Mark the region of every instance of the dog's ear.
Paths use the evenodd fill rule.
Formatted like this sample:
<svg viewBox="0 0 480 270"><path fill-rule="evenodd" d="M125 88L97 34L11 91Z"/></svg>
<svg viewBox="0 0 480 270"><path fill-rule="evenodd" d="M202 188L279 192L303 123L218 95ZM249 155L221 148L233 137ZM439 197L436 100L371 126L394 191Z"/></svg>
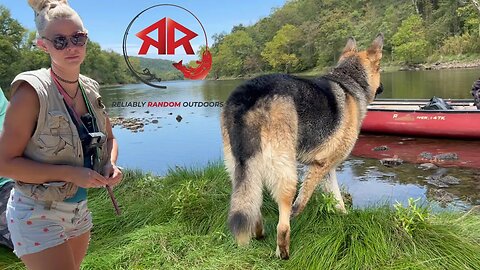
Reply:
<svg viewBox="0 0 480 270"><path fill-rule="evenodd" d="M357 48L355 39L353 37L349 37L349 38L345 47L342 52L342 56L343 55L347 53L352 52L354 53L357 52Z"/></svg>
<svg viewBox="0 0 480 270"><path fill-rule="evenodd" d="M370 60L373 61L379 61L382 57L382 48L383 50L384 37L382 33L379 33L368 49L367 52Z"/></svg>

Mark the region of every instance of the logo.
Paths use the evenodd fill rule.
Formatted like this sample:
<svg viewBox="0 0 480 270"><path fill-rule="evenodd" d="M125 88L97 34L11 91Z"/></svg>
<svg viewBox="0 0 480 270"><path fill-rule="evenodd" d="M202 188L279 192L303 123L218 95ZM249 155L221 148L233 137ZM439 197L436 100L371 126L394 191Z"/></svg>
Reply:
<svg viewBox="0 0 480 270"><path fill-rule="evenodd" d="M194 80L203 80L208 74L212 65L212 57L209 51L206 32L200 20L190 11L177 5L169 4L159 4L150 7L144 10L134 17L126 29L123 40L123 52L124 58L129 69L137 78L147 85L158 88L166 88L166 86L157 84L162 81L160 72L167 72L164 66L158 69L152 59L161 59L173 61L172 65L172 70L176 69L182 73L184 78ZM195 44L201 52L199 61L194 49ZM129 35L130 32L135 33L135 35ZM188 59L194 59L189 62Z"/></svg>

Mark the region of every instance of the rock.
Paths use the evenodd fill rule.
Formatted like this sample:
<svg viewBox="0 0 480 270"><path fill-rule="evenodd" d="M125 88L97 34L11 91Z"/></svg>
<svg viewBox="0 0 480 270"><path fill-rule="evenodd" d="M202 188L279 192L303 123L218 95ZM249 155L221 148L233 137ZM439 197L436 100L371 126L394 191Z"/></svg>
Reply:
<svg viewBox="0 0 480 270"><path fill-rule="evenodd" d="M173 115L173 113L168 113L168 115Z"/></svg>
<svg viewBox="0 0 480 270"><path fill-rule="evenodd" d="M423 152L419 154L419 158L422 159L431 160L435 159L433 157L433 154L428 152Z"/></svg>
<svg viewBox="0 0 480 270"><path fill-rule="evenodd" d="M426 182L429 184L436 186L440 188L445 188L450 186L448 185L455 185L460 183L460 181L459 179L452 176L438 176L434 175L427 178Z"/></svg>
<svg viewBox="0 0 480 270"><path fill-rule="evenodd" d="M178 114L176 118L177 122L181 122L183 118L181 118L183 117L179 115Z"/></svg>
<svg viewBox="0 0 480 270"><path fill-rule="evenodd" d="M419 167L420 169L427 170L437 169L438 168L435 164L431 163L422 163L424 164L420 164Z"/></svg>
<svg viewBox="0 0 480 270"><path fill-rule="evenodd" d="M426 181L427 183L435 186L440 188L444 188L449 187L448 185L444 183L433 177L429 177Z"/></svg>
<svg viewBox="0 0 480 270"><path fill-rule="evenodd" d="M385 166L390 167L395 167L400 165L403 164L403 160L398 158L399 157L395 156L391 158L385 158L380 160L380 163Z"/></svg>
<svg viewBox="0 0 480 270"><path fill-rule="evenodd" d="M155 119L154 120L153 119L151 123L153 124L156 124L160 122L156 119Z"/></svg>
<svg viewBox="0 0 480 270"><path fill-rule="evenodd" d="M458 178L448 175L443 177L439 180L446 184L451 185L453 185L460 184L460 180Z"/></svg>
<svg viewBox="0 0 480 270"><path fill-rule="evenodd" d="M454 160L458 160L458 155L455 153L442 153L444 154L439 154L434 156L433 158L436 160L441 161Z"/></svg>
<svg viewBox="0 0 480 270"><path fill-rule="evenodd" d="M426 195L437 201L443 204L449 203L453 201L454 201L455 197L454 195L448 192L443 189L429 189Z"/></svg>
<svg viewBox="0 0 480 270"><path fill-rule="evenodd" d="M372 151L385 151L389 150L389 147L385 145L381 146L379 146L372 148Z"/></svg>
<svg viewBox="0 0 480 270"><path fill-rule="evenodd" d="M146 114L147 112L147 114L151 112L147 111L149 110L145 111Z"/></svg>

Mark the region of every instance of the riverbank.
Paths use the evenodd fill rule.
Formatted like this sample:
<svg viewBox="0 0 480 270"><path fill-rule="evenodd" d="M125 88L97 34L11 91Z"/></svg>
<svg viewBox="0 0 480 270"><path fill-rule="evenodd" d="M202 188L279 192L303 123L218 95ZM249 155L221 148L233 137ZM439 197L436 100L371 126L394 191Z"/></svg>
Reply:
<svg viewBox="0 0 480 270"><path fill-rule="evenodd" d="M429 70L454 69L459 69L476 68L480 67L480 55L470 55L466 56L462 55L463 56L432 56L424 63L409 65L398 62L383 62L381 65L382 72L410 71ZM300 72L292 73L292 75L312 77L315 76L319 76L328 73L333 67L316 67L312 69ZM253 78L260 75L272 73L275 72L267 72L263 73L249 74L241 77L221 76L216 80L227 80L246 79Z"/></svg>
<svg viewBox="0 0 480 270"><path fill-rule="evenodd" d="M409 207L402 207L397 210L387 207L350 210L348 216L330 213L331 202L319 193L314 196L303 213L292 222L291 260L282 261L275 258L275 230L278 216L275 203L265 198L263 208L267 237L261 241L252 240L250 247L237 248L226 226L226 218L230 193L230 186L227 174L221 165L215 164L200 170L175 169L169 172L163 179L136 171L127 171L123 183L114 191L123 211L122 216L116 216L105 190L101 189L91 191L89 197L95 225L90 248L81 269L307 269L480 269L480 215L473 213L457 213L427 214L425 209L414 204ZM0 250L0 269L24 269L14 255L6 250Z"/></svg>

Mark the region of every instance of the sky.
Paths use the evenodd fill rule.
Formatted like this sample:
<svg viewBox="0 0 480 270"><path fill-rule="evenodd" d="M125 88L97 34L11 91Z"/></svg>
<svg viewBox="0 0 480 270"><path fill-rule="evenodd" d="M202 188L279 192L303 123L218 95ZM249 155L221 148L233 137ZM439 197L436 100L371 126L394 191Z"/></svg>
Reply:
<svg viewBox="0 0 480 270"><path fill-rule="evenodd" d="M213 43L212 36L222 32L230 32L233 26L240 24L247 25L252 25L260 19L268 16L274 8L280 8L287 0L227 0L223 1L207 0L200 1L196 0L165 1L161 0L141 0L137 1L127 0L104 1L100 0L70 0L69 4L77 11L82 18L85 26L88 30L90 39L100 44L103 49L111 50L121 53L124 33L128 25L136 15L145 9L158 4L175 4L187 9L196 15L203 25L206 31L209 45ZM31 30L35 29L32 10L28 4L27 0L0 0L0 4L9 9L13 18L17 20L25 27ZM139 18L152 23L165 17L176 16L164 6L147 11ZM137 32L130 31L127 41L128 52L138 52L140 45L142 41L133 35ZM199 24L194 24L190 21L186 21L179 14L178 21L198 34ZM193 49L197 50L200 45L204 45L204 35L199 33L199 37L191 40ZM140 20L136 20L134 26L141 30ZM184 13L185 18L189 14L179 9L176 13ZM176 40L183 35L176 31ZM150 49L148 56L157 53ZM175 52L181 54L179 47Z"/></svg>

